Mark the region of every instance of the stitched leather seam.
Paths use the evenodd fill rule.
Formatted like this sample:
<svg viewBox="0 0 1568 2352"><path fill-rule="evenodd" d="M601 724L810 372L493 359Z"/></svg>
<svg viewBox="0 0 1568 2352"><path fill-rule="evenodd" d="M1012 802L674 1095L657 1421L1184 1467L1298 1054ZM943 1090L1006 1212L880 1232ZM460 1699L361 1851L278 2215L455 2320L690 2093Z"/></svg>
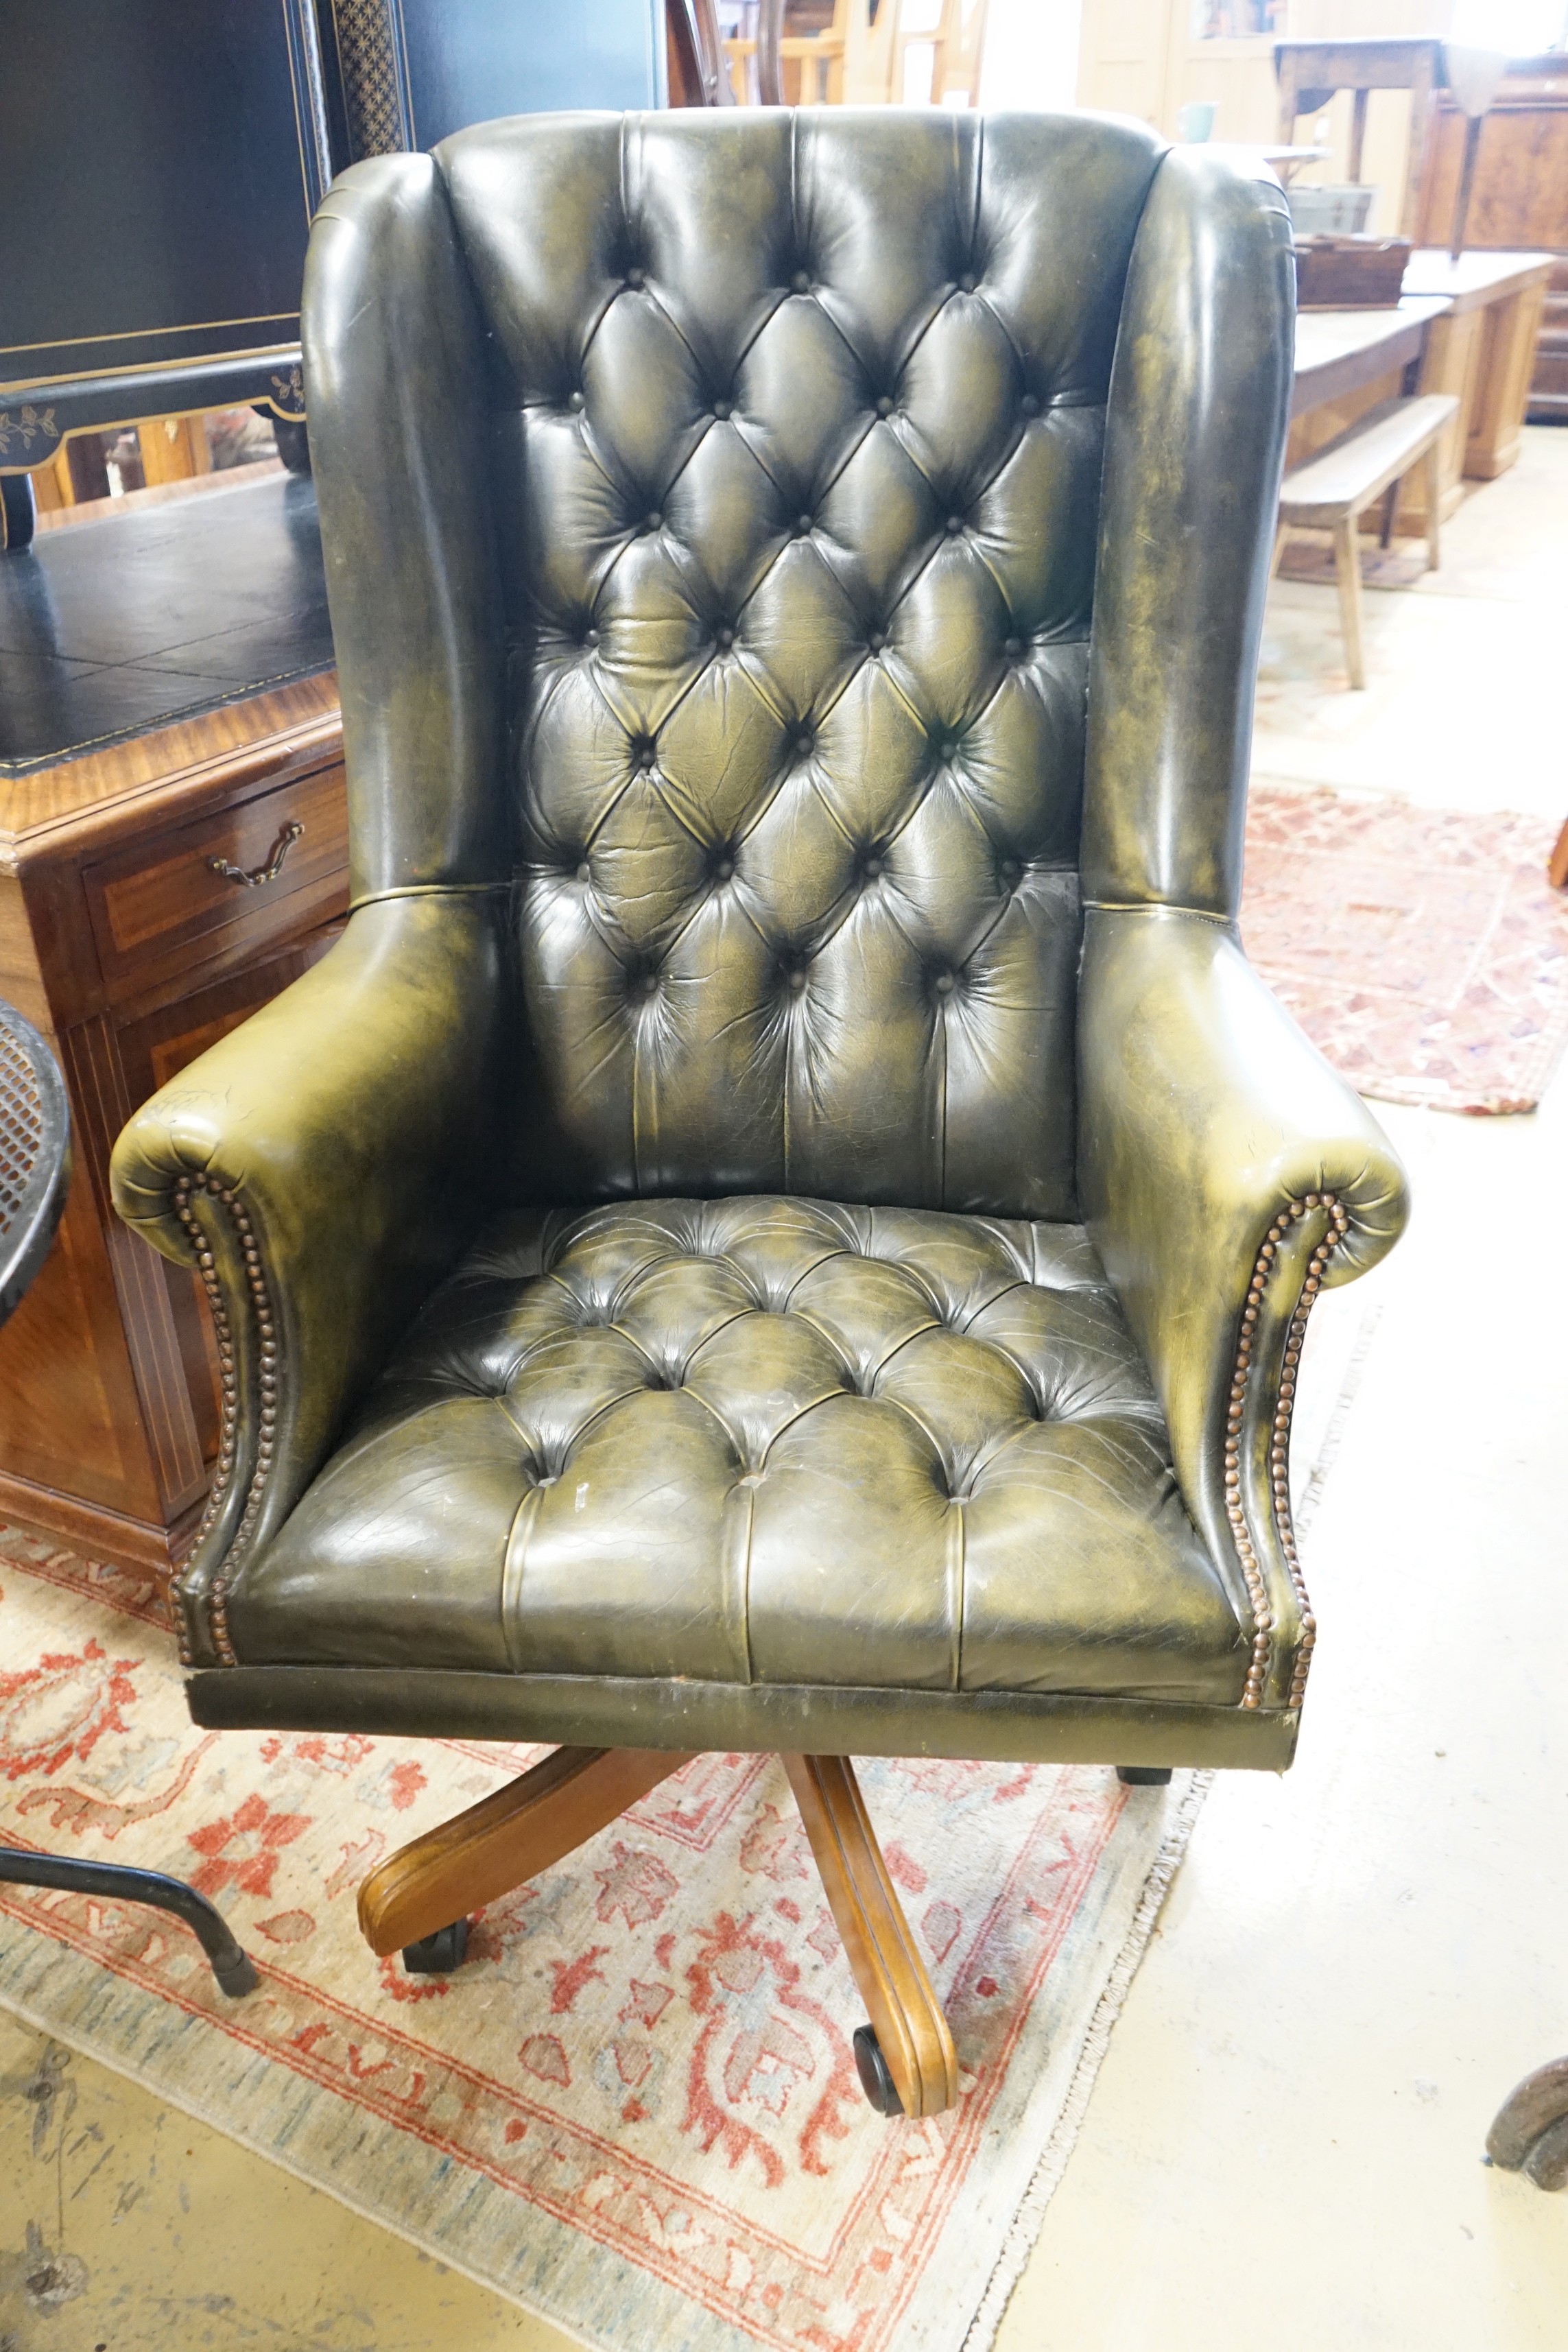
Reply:
<svg viewBox="0 0 1568 2352"><path fill-rule="evenodd" d="M897 363L899 375L902 376L907 371L941 315L955 298L958 289L954 288L946 294L933 299L927 317L916 328L912 339L906 346Z"/></svg>
<svg viewBox="0 0 1568 2352"><path fill-rule="evenodd" d="M801 196L800 118L798 109L791 109L789 123L789 216L790 235L794 250L792 259L800 254L802 241L800 236Z"/></svg>
<svg viewBox="0 0 1568 2352"><path fill-rule="evenodd" d="M1048 1287L1021 1272L1016 1280L1006 1283L998 1290L989 1295L961 1321L955 1320L952 1327L959 1336L969 1336L976 1320L1004 1298L1016 1291Z"/></svg>
<svg viewBox="0 0 1568 2352"><path fill-rule="evenodd" d="M1085 898L1081 903L1085 909L1140 915L1173 915L1203 920L1226 929L1234 928L1236 916L1173 902L1121 902Z"/></svg>
<svg viewBox="0 0 1568 2352"><path fill-rule="evenodd" d="M1274 1523L1301 1613L1301 1636L1295 1658L1288 1706L1300 1706L1317 1633L1295 1541L1289 1491L1289 1445L1297 1373L1307 1320L1329 1259L1348 1231L1351 1218L1335 1193L1313 1192L1289 1202L1271 1223L1258 1254L1242 1315L1228 1403L1224 1459L1224 1488L1226 1513L1253 1610L1254 1631L1251 1660L1240 1706L1248 1711L1259 1708L1269 1665L1274 1619L1268 1606L1266 1583L1242 1498L1241 1462L1247 1384L1252 1365L1253 1341L1267 1289L1275 1271L1279 1246L1292 1224L1319 1207L1327 1211L1331 1227L1311 1255L1302 1289L1287 1329L1282 1371L1273 1423L1268 1464Z"/></svg>
<svg viewBox="0 0 1568 2352"><path fill-rule="evenodd" d="M542 1489L536 1482L524 1490L510 1521L501 1556L499 1601L501 1635L512 1673L525 1673L528 1662L523 1645L513 1638L515 1631L521 1631L521 1591L527 1537L523 1525L538 1517Z"/></svg>
<svg viewBox="0 0 1568 2352"><path fill-rule="evenodd" d="M788 290L784 289L773 289L775 298L757 323L752 333L737 350L733 373L738 374L760 338L788 299Z"/></svg>
<svg viewBox="0 0 1568 2352"><path fill-rule="evenodd" d="M746 1488L747 1526L742 1572L740 1599L741 1632L744 1658L746 1682L749 1686L755 1683L754 1658L750 1628L750 1593L755 1521L755 1489Z"/></svg>
<svg viewBox="0 0 1568 2352"><path fill-rule="evenodd" d="M608 1302L607 1326L620 1332L654 1371L658 1369L647 1349L629 1331L624 1329L618 1319L625 1301L648 1276L661 1265L672 1262L683 1254L672 1247L652 1257L647 1264L625 1276Z"/></svg>
<svg viewBox="0 0 1568 2352"><path fill-rule="evenodd" d="M555 1208L548 1213L541 1228L539 1243L541 1274L553 1279L555 1266L563 1251L570 1246L571 1237L584 1219L580 1212L576 1216Z"/></svg>
<svg viewBox="0 0 1568 2352"><path fill-rule="evenodd" d="M821 1255L790 1282L777 1312L788 1314L797 1311L794 1306L795 1296L803 1283L824 1265L839 1256L855 1255L859 1254L847 1241L836 1247L825 1247Z"/></svg>
<svg viewBox="0 0 1568 2352"><path fill-rule="evenodd" d="M485 883L428 883L390 887L385 889L371 892L350 901L350 915L368 906L390 901L425 897L479 897L507 894L514 887L513 880Z"/></svg>
<svg viewBox="0 0 1568 2352"><path fill-rule="evenodd" d="M973 147L973 200L969 230L968 257L971 271L974 271L984 195L984 173L987 116L981 110L976 122ZM956 146L960 138L955 119L953 132Z"/></svg>
<svg viewBox="0 0 1568 2352"><path fill-rule="evenodd" d="M689 1382L693 1367L700 1354L721 1335L747 1316L765 1311L760 1299L753 1294L747 1305L735 1307L692 1346L681 1360L680 1378L683 1386Z"/></svg>
<svg viewBox="0 0 1568 2352"><path fill-rule="evenodd" d="M964 1507L965 1496L950 1491L947 1499L952 1518L948 1531L947 1600L950 1625L951 1688L955 1692L963 1688L963 1657L967 1559L967 1518ZM942 1463L945 1481L946 1464Z"/></svg>
<svg viewBox="0 0 1568 2352"><path fill-rule="evenodd" d="M869 1374L869 1384L873 1386L884 1377L899 1357L920 1339L949 1328L944 1322L939 1308L933 1307L931 1320L920 1326L889 1347L879 1360ZM942 1451L941 1442L914 1409L903 1403L900 1399L888 1400L899 1403L928 1435L938 1452ZM897 1262L884 1259L879 1263L891 1265ZM900 1266L898 1271L908 1273L909 1268Z"/></svg>
<svg viewBox="0 0 1568 2352"><path fill-rule="evenodd" d="M940 1055L940 1071L938 1075L936 1095L938 1120L938 1134L936 1139L936 1167L938 1197L944 1209L948 1207L947 1176L951 1059L948 1047L948 1003L939 997L932 1026L932 1046Z"/></svg>
<svg viewBox="0 0 1568 2352"><path fill-rule="evenodd" d="M991 919L967 946L959 961L965 967L971 966L981 956L1005 922L1019 895L1019 887L1015 887L993 910ZM962 999L955 998L950 1003L949 1013L956 1018L962 1012ZM1070 873L1075 870L1068 867L1044 867L1037 870L1047 872ZM990 844L994 850L1000 846L993 839ZM990 841L989 829L983 826Z"/></svg>
<svg viewBox="0 0 1568 2352"><path fill-rule="evenodd" d="M679 1392L690 1396L695 1403L713 1421L734 1454L743 1475L747 1453L736 1431L731 1427L720 1408L712 1400L690 1386L684 1374Z"/></svg>
<svg viewBox="0 0 1568 2352"><path fill-rule="evenodd" d="M592 419L584 410L580 424L584 453L591 465L599 474L606 489L612 496L627 504L643 493L643 486L634 481L620 465L618 453L613 444L604 444L595 431ZM610 572L626 550L622 548L608 559L595 593L595 602ZM625 526L625 538L636 536L636 524Z"/></svg>
<svg viewBox="0 0 1568 2352"><path fill-rule="evenodd" d="M237 1455L238 1381L234 1332L214 1257L190 1204L193 1193L202 1192L232 1225L245 1265L247 1286L258 1332L258 1434L256 1461L238 1528L225 1554L223 1573L212 1578L206 1592L208 1633L221 1665L237 1665L227 1622L228 1570L245 1549L254 1530L272 1461L277 1393L277 1318L249 1216L233 1188L222 1187L207 1174L194 1174L178 1181L174 1195L174 1213L192 1242L218 1342L220 1365L220 1443L213 1486L190 1558L194 1559L228 1499ZM189 1611L194 1602L182 1572L170 1586L176 1604L181 1664L189 1667L194 1662Z"/></svg>
<svg viewBox="0 0 1568 2352"><path fill-rule="evenodd" d="M782 1438L798 1426L824 1405L854 1392L844 1387L811 1399L793 1412L774 1429L763 1446L759 1460L759 1468L765 1472L771 1461L772 1453ZM818 1337L826 1337L818 1330Z"/></svg>
<svg viewBox="0 0 1568 2352"><path fill-rule="evenodd" d="M863 1254L875 1262L894 1267L919 1290L928 1303L933 1316L939 1323L943 1319L942 1301L918 1267L894 1256L886 1255L879 1245L879 1210L873 1205L868 1211L865 1238L866 1247Z"/></svg>
<svg viewBox="0 0 1568 2352"><path fill-rule="evenodd" d="M861 448L870 437L879 420L873 410L865 415L858 430L843 449L837 464L828 458L828 469L819 479L814 490L814 500L818 505L825 503ZM817 307L858 365L862 364L824 304L818 302Z"/></svg>
<svg viewBox="0 0 1568 2352"><path fill-rule="evenodd" d="M527 711L515 739L517 761L521 783L523 824L540 838L544 839L544 824L531 814L529 800L538 798L532 783L533 753L538 733L556 697L563 691L573 666L563 661L548 677L543 693L535 699L531 685L541 677L541 666L535 662L530 672L531 689L528 699L533 707Z"/></svg>
<svg viewBox="0 0 1568 2352"><path fill-rule="evenodd" d="M574 1451L592 1431L611 1412L632 1398L647 1392L646 1385L640 1383L626 1389L587 1415L574 1427L569 1444ZM510 1395L494 1400L510 1426L524 1443L532 1447L534 1441L513 1413Z"/></svg>
<svg viewBox="0 0 1568 2352"><path fill-rule="evenodd" d="M704 373L700 359L676 317L653 286L646 284L641 289L687 354L693 373L700 384ZM698 445L706 435L698 431L692 447L682 460L668 487L671 487L689 465Z"/></svg>

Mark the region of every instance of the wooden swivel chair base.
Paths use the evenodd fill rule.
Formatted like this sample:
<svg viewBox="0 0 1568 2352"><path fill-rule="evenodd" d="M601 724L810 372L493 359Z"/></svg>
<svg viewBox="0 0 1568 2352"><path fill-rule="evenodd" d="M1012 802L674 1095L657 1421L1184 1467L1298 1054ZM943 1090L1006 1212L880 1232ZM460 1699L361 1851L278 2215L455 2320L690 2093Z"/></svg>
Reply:
<svg viewBox="0 0 1568 2352"><path fill-rule="evenodd" d="M691 1759L672 1751L563 1747L518 1779L385 1859L363 1884L357 1904L362 1932L376 1955L402 1951L405 1967L417 1973L444 1973L459 1965L466 1952L468 1916L550 1867ZM848 1758L787 1754L784 1762L827 1899L870 2021L853 2036L858 2070L868 2101L883 2116L927 2116L956 2103L960 2074L951 2031L889 1878ZM1125 1782L1168 1782L1169 1771L1122 1767Z"/></svg>

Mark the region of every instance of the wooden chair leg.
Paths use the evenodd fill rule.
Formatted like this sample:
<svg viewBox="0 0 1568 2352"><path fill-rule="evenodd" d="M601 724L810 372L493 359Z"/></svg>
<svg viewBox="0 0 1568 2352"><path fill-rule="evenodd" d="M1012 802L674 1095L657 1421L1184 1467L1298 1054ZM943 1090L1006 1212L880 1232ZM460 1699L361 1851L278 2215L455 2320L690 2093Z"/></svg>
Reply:
<svg viewBox="0 0 1568 2352"><path fill-rule="evenodd" d="M1384 493L1379 538L1380 546L1385 551L1392 544L1402 481L1397 478Z"/></svg>
<svg viewBox="0 0 1568 2352"><path fill-rule="evenodd" d="M516 1780L384 1859L362 1885L357 1901L360 1927L372 1950L381 1956L415 1945L540 1874L608 1823L690 1759L683 1752L562 1747Z"/></svg>
<svg viewBox="0 0 1568 2352"><path fill-rule="evenodd" d="M1562 888L1568 886L1568 823L1565 823L1554 846L1548 866L1549 879L1554 887Z"/></svg>
<svg viewBox="0 0 1568 2352"><path fill-rule="evenodd" d="M954 2105L958 2095L958 2065L952 2034L884 1864L851 1764L846 1758L787 1755L784 1759L835 1920L904 2116L913 2117L935 2115Z"/></svg>
<svg viewBox="0 0 1568 2352"><path fill-rule="evenodd" d="M1353 690L1365 688L1363 624L1362 584L1356 518L1352 515L1342 518L1333 525L1336 576L1350 685Z"/></svg>
<svg viewBox="0 0 1568 2352"><path fill-rule="evenodd" d="M1281 520L1277 527L1269 571L1270 581L1277 575L1282 557L1289 534L1289 527Z"/></svg>
<svg viewBox="0 0 1568 2352"><path fill-rule="evenodd" d="M1440 444L1436 440L1426 453L1424 462L1428 569L1435 571L1439 567L1440 547L1440 514L1441 481Z"/></svg>

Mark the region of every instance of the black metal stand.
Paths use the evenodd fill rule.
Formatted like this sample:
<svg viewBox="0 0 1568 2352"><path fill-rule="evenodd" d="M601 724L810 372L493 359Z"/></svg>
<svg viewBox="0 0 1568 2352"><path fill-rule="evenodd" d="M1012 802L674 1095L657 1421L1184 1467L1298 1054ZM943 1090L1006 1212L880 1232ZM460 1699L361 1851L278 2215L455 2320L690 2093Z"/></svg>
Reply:
<svg viewBox="0 0 1568 2352"><path fill-rule="evenodd" d="M257 1989L258 1971L216 1908L185 1883L165 1874L125 1865L106 1864L23 1850L0 1848L0 1881L26 1885L50 1887L145 1905L174 1914L191 1928L201 1944L222 1991L230 1998L241 1998Z"/></svg>
<svg viewBox="0 0 1568 2352"><path fill-rule="evenodd" d="M18 1304L51 1244L63 1208L70 1177L69 1112L63 1077L47 1042L14 1008L0 1002L0 1325ZM0 1846L0 1882L91 1895L157 1907L181 1918L197 1937L224 1993L237 1999L257 1989L258 1972L214 1906L182 1880L143 1869ZM0 477L6 486L26 477Z"/></svg>
<svg viewBox="0 0 1568 2352"><path fill-rule="evenodd" d="M70 1177L69 1112L63 1077L47 1043L14 1008L0 1002L0 1325L18 1304L51 1244L63 1208ZM223 1993L237 1999L257 1989L258 1972L214 1906L185 1883L157 1872L0 1846L0 1882L91 1895L153 1906L180 1917L197 1936ZM0 477L6 486L26 477Z"/></svg>

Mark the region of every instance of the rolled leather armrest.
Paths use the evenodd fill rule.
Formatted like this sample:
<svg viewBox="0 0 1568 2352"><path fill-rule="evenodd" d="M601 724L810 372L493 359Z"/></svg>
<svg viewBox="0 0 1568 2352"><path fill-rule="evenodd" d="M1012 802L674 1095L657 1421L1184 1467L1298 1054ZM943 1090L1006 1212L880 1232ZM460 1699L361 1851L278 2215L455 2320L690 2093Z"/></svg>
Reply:
<svg viewBox="0 0 1568 2352"><path fill-rule="evenodd" d="M295 1503L393 1339L482 1213L498 1149L502 985L498 895L446 892L387 898L357 909L342 938L315 967L144 1104L117 1141L110 1171L117 1211L169 1257L195 1265L214 1312L223 1368L222 1437L213 1495L194 1551L179 1580L185 1650L201 1664L224 1658L224 1578L241 1555L268 1538Z"/></svg>
<svg viewBox="0 0 1568 2352"><path fill-rule="evenodd" d="M1079 1017L1079 1184L1083 1213L1148 1363L1166 1416L1176 1470L1189 1511L1254 1626L1247 1705L1299 1705L1314 1633L1290 1527L1287 1478L1289 1422L1305 1320L1318 1288L1353 1278L1377 1263L1400 1235L1408 1212L1404 1168L1360 1097L1327 1065L1248 964L1230 924L1173 908L1090 908L1087 916Z"/></svg>

